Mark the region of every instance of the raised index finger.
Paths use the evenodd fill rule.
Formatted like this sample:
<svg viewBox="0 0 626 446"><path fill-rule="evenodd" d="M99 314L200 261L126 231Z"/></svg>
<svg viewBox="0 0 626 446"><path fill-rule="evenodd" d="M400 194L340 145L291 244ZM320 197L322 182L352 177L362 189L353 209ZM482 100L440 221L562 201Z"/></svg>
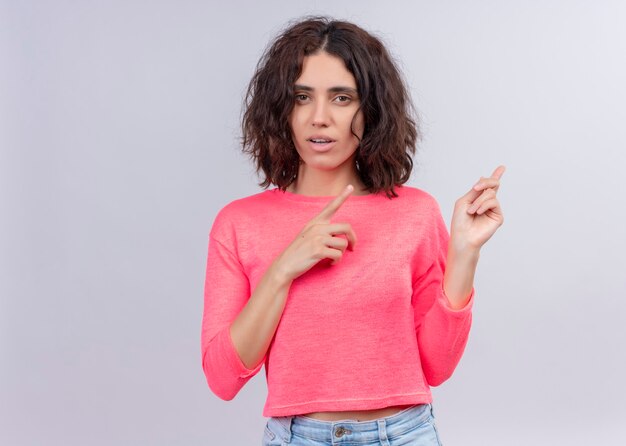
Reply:
<svg viewBox="0 0 626 446"><path fill-rule="evenodd" d="M316 219L324 219L329 220L345 201L347 199L354 189L353 185L348 185L342 192L328 203L316 217Z"/></svg>
<svg viewBox="0 0 626 446"><path fill-rule="evenodd" d="M506 168L504 165L501 165L497 167L492 174L491 178L499 179L501 178Z"/></svg>

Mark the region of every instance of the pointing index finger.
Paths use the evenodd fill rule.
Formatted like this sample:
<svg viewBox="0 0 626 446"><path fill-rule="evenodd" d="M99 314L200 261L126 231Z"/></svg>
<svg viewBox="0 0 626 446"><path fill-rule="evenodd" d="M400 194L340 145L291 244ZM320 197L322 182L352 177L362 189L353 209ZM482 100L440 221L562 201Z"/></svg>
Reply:
<svg viewBox="0 0 626 446"><path fill-rule="evenodd" d="M503 165L499 165L494 171L491 177L496 179L500 179L505 171L506 169L507 168Z"/></svg>
<svg viewBox="0 0 626 446"><path fill-rule="evenodd" d="M341 206L350 195L355 188L350 184L337 196L328 203L317 216L318 219L330 219L334 214Z"/></svg>

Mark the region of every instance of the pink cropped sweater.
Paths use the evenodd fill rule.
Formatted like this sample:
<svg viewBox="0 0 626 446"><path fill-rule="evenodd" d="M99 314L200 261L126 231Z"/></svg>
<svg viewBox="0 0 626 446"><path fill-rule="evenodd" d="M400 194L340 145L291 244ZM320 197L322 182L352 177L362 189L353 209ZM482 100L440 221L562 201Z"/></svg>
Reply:
<svg viewBox="0 0 626 446"><path fill-rule="evenodd" d="M337 265L330 265L330 259L324 259L292 282L282 316L269 349L261 362L250 370L243 364L230 337L230 325L244 306L271 262L285 249L302 229L333 197L307 196L271 189L227 203L216 215L209 234L201 339L202 366L210 389L222 400L232 400L239 391L264 365L268 391L263 413L265 417L287 416L322 411L370 410L395 405L432 403L431 386L438 386L449 378L460 360L467 342L471 324L474 289L466 306L458 310L452 309L442 287L449 236L439 205L433 197L421 189L405 185L394 187L398 197L390 199L383 193L349 197L330 221L350 223L357 237L355 251L346 250Z"/></svg>

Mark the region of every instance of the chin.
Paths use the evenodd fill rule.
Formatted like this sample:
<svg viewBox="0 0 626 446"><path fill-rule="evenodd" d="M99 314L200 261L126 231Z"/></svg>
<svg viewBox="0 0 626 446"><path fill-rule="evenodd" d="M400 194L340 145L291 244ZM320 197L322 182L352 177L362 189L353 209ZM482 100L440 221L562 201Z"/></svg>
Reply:
<svg viewBox="0 0 626 446"><path fill-rule="evenodd" d="M309 167L321 170L332 170L340 167L349 161L350 157L343 158L339 160L337 160L336 156L329 156L326 154L324 154L324 159L314 157L308 159L302 158L302 164L306 164L307 167Z"/></svg>

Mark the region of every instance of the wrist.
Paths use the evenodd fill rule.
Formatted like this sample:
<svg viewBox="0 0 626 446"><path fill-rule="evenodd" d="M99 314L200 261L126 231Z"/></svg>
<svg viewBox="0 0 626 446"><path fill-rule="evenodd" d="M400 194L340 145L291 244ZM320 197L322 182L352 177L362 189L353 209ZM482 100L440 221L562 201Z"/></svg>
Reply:
<svg viewBox="0 0 626 446"><path fill-rule="evenodd" d="M451 308L457 310L465 307L470 298L474 280L474 277L480 253L478 249L469 248L459 249L449 246L443 281L443 289Z"/></svg>
<svg viewBox="0 0 626 446"><path fill-rule="evenodd" d="M467 245L460 246L451 242L448 249L447 258L448 263L452 261L457 262L468 264L477 263L479 259L480 255L480 248Z"/></svg>
<svg viewBox="0 0 626 446"><path fill-rule="evenodd" d="M281 264L276 261L269 266L267 273L271 278L273 282L282 285L290 285L293 280L285 269L281 267Z"/></svg>

